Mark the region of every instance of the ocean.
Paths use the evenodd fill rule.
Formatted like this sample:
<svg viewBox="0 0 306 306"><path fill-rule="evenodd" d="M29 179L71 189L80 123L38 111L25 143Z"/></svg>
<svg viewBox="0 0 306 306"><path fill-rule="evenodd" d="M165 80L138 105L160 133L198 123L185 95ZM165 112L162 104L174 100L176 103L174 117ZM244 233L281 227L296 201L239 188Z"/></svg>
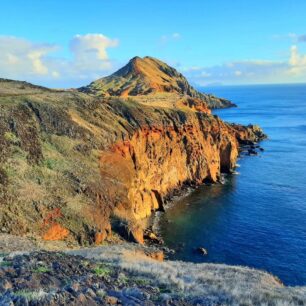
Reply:
<svg viewBox="0 0 306 306"><path fill-rule="evenodd" d="M235 108L213 111L225 121L246 124L259 124L270 139L260 142L265 151L256 156L243 156L238 161L237 174L227 176L225 185L202 186L184 197L176 200L159 218L159 230L167 246L177 251L171 258L184 261L220 263L247 266L267 271L278 277L287 285L306 285L306 85L257 85L255 86L228 86L212 88L204 88L203 91L229 99L239 106ZM208 256L202 256L194 250L199 247L208 249Z"/></svg>

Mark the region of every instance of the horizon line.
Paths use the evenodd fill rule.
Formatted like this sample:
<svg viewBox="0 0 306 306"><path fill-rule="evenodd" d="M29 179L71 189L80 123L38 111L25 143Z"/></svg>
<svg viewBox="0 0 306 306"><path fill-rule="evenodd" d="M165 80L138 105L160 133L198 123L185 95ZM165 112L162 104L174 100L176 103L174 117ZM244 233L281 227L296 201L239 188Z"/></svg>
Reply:
<svg viewBox="0 0 306 306"><path fill-rule="evenodd" d="M258 83L238 84L214 84L202 85L198 85L189 81L188 81L195 89L200 88L202 89L206 88L227 87L236 87L257 86L278 86L299 85L306 85L306 82L302 82L282 83ZM78 89L80 87L51 87L37 83L36 82L32 83L32 82L27 80L13 79L2 77L0 77L0 80L4 80L20 82L24 82L29 83L33 85L44 87L49 89L60 90ZM81 86L85 86L87 85L83 85Z"/></svg>

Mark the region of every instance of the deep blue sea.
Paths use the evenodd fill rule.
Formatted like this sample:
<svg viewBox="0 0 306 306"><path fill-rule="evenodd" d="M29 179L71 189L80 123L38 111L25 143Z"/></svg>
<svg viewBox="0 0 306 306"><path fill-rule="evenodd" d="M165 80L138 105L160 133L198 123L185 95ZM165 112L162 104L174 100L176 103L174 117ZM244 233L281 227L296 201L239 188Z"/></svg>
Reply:
<svg viewBox="0 0 306 306"><path fill-rule="evenodd" d="M247 266L261 269L276 275L287 285L306 285L306 85L267 85L263 86L243 86L211 88L205 88L204 91L229 99L238 105L238 108L220 110L213 112L226 121L244 124L255 123L260 125L270 138L260 144L266 150L258 156L250 156L241 157L238 162L240 166L237 170L240 174L228 176L225 185L202 186L187 196L176 201L160 218L160 230L167 246L176 249L175 259L196 262L208 262ZM194 252L195 247L206 247L209 255L205 257Z"/></svg>

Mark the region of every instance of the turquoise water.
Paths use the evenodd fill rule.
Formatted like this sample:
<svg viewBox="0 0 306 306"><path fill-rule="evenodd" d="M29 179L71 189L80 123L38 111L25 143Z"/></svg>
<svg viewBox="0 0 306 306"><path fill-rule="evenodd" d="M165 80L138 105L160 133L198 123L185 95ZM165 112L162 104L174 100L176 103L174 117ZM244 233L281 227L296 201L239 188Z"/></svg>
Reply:
<svg viewBox="0 0 306 306"><path fill-rule="evenodd" d="M266 150L258 156L242 157L238 162L240 166L237 170L240 174L227 177L226 185L202 186L187 196L179 200L162 215L160 221L160 230L167 246L176 249L175 259L196 262L208 262L250 266L268 271L279 277L287 285L306 285L306 85L273 85L269 86L248 86L211 88L205 91L231 100L240 107L215 111L223 120L244 124L255 123L260 125L270 138L260 144ZM193 249L200 246L208 249L208 256L204 257L196 253Z"/></svg>

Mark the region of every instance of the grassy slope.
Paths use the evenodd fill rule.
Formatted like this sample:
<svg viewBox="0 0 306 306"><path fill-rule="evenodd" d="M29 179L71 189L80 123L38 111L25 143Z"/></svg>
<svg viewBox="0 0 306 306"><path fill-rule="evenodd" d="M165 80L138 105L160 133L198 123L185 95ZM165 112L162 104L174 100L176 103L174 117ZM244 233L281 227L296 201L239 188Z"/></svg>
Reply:
<svg viewBox="0 0 306 306"><path fill-rule="evenodd" d="M185 262L171 261L159 262L146 258L137 252L137 248L132 245L118 245L68 252L75 255L79 255L100 260L121 267L131 275L150 279L153 284L160 286L164 285L171 290L170 295L183 297L187 301L193 301L194 304L201 301L205 305L303 305L306 301L306 287L297 287L293 288L282 285L280 281L271 275L265 272L240 266L231 266L219 264L196 264Z"/></svg>
<svg viewBox="0 0 306 306"><path fill-rule="evenodd" d="M0 80L0 203L0 232L16 234L44 234L52 223L57 223L69 229L73 239L83 243L92 242L95 228L105 225L112 208L126 196L124 188L120 187L114 189L112 182L101 179L99 164L99 153L117 140L127 139L141 126L168 124L170 116L182 122L193 113L187 110L181 111L165 108L161 109L143 105L131 100L109 99L105 100L97 99L76 91L68 91L52 90L22 82Z"/></svg>
<svg viewBox="0 0 306 306"><path fill-rule="evenodd" d="M1 207L0 222L2 231L20 234L31 232L43 232L51 212L58 208L62 209L61 214L57 214L60 223L71 230L79 240L90 238L81 236L88 232L88 226L95 224L93 209L97 211L95 195L104 188L98 184L100 177L98 162L99 151L115 138L120 127L115 125L113 115L107 112L106 105L96 105L93 99L81 93L54 91L19 82L6 82L2 81L0 93L0 148L1 152L0 169L0 195ZM82 117L90 114L92 108L99 108L92 120L98 125L90 123Z"/></svg>

